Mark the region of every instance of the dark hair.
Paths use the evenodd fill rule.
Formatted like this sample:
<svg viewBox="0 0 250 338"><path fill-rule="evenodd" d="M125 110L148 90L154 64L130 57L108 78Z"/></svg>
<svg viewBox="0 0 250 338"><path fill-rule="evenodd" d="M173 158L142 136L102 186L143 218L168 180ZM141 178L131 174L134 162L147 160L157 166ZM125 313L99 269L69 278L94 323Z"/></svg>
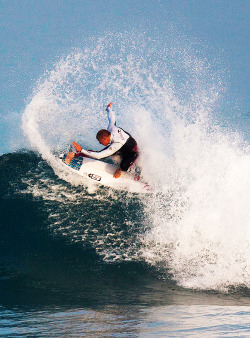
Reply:
<svg viewBox="0 0 250 338"><path fill-rule="evenodd" d="M101 129L101 131L100 129L96 135L96 139L99 140L103 138L103 137L107 137L111 135L111 134L108 130L104 129Z"/></svg>

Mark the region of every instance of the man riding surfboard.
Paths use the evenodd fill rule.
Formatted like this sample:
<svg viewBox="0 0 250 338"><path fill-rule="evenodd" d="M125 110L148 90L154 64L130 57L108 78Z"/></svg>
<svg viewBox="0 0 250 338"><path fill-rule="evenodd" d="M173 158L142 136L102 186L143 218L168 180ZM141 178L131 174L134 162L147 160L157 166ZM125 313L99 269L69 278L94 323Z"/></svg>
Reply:
<svg viewBox="0 0 250 338"><path fill-rule="evenodd" d="M138 156L138 151L137 144L135 140L129 133L125 131L121 128L116 126L116 119L114 111L112 109L112 101L107 106L106 110L109 122L108 128L99 130L96 137L100 144L104 145L106 147L100 151L85 150L75 142L72 143L77 152L74 157L85 156L96 159L100 159L108 157L118 153L121 157L121 162L113 176L115 178L119 178L121 175L121 171L127 171L137 158Z"/></svg>

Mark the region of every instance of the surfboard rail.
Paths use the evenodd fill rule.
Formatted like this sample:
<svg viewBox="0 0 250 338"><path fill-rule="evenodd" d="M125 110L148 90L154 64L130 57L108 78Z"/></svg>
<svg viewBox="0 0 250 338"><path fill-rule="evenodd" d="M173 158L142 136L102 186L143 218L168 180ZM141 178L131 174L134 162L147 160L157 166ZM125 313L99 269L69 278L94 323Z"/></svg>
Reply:
<svg viewBox="0 0 250 338"><path fill-rule="evenodd" d="M68 168L84 178L86 178L96 183L113 188L119 190L126 190L133 193L150 193L151 189L147 182L142 179L141 176L136 173L126 172L122 172L121 177L115 179L113 176L118 166L103 161L85 157L74 157L71 153L67 153L59 156L62 163Z"/></svg>

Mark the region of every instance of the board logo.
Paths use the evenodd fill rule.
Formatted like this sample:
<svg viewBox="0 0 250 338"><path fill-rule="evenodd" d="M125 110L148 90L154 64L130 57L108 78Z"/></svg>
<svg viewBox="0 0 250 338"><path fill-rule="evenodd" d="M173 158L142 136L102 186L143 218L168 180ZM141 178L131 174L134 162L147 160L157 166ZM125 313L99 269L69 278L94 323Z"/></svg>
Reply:
<svg viewBox="0 0 250 338"><path fill-rule="evenodd" d="M89 177L94 180L99 181L101 181L101 176L95 175L97 174L90 174L92 173L88 174L88 178Z"/></svg>
<svg viewBox="0 0 250 338"><path fill-rule="evenodd" d="M124 140L124 137L122 133L121 129L118 129L118 132L122 140Z"/></svg>

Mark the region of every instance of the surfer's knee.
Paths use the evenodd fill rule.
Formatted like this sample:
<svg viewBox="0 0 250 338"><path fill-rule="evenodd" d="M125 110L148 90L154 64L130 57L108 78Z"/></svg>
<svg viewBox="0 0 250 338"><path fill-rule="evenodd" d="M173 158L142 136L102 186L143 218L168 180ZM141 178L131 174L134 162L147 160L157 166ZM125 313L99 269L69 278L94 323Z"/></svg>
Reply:
<svg viewBox="0 0 250 338"><path fill-rule="evenodd" d="M122 160L120 164L120 167L122 171L127 171L130 167L134 163L138 156L138 153L136 152L134 152L130 154L130 156Z"/></svg>

